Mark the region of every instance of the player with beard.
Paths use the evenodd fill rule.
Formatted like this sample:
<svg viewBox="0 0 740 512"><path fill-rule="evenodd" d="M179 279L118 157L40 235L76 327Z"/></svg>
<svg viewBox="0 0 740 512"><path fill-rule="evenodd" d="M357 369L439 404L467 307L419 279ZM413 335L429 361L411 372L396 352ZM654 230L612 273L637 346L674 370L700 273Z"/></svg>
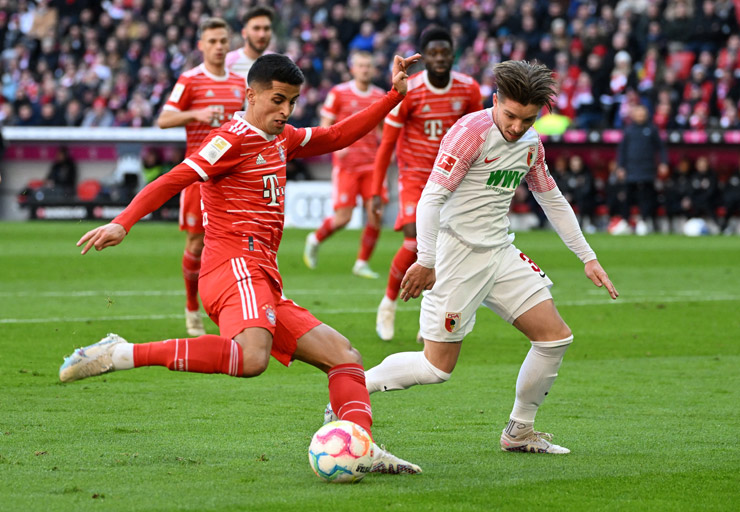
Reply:
<svg viewBox="0 0 740 512"><path fill-rule="evenodd" d="M209 18L202 23L199 29L200 36L198 47L203 55L204 63L182 74L175 85L157 121L159 128L186 127L186 157L191 155L202 143L213 129L230 120L235 113L243 108L245 99L246 79L225 69L225 60L228 49L229 33L227 22L219 18ZM196 182L182 191L180 198L179 228L187 234L182 264L186 293L185 319L187 332L192 336L204 335L205 331L198 301L198 281L204 244L204 231L201 207L200 184Z"/></svg>
<svg viewBox="0 0 740 512"><path fill-rule="evenodd" d="M226 55L226 68L233 72L242 76L246 79L250 69L255 60L266 51L271 41L272 33L272 23L274 16L274 12L271 8L264 6L257 6L248 11L243 20L243 28L241 34L244 40L244 47L230 52Z"/></svg>
<svg viewBox="0 0 740 512"><path fill-rule="evenodd" d="M368 213L368 221L362 233L360 247L352 272L359 277L375 279L379 276L369 266L368 262L375 248L380 232L380 217L370 215L372 193L373 163L378 147L380 132L376 130L369 133L346 149L333 153L332 158L332 192L334 215L326 218L318 229L307 236L303 256L304 262L311 270L317 266L319 244L349 223L358 195L362 196L364 206ZM321 126L329 126L346 118L381 98L385 93L371 82L374 72L373 57L369 52L357 51L350 58L351 65L350 69L353 79L335 86L329 92L321 110ZM387 202L387 191L383 189L383 199Z"/></svg>
<svg viewBox="0 0 740 512"><path fill-rule="evenodd" d="M416 207L432 168L442 137L462 115L483 109L479 84L472 77L452 70L454 55L452 37L448 31L438 26L430 26L421 34L420 45L426 69L410 77L407 98L385 120L381 143L376 157L373 181L373 215L380 216L382 202L381 195L389 163L395 146L398 169L398 183L399 207L395 230L403 230L404 242L392 260L386 291L377 311L376 330L379 337L384 340L391 340L394 335L396 304L402 278L407 269L416 261Z"/></svg>

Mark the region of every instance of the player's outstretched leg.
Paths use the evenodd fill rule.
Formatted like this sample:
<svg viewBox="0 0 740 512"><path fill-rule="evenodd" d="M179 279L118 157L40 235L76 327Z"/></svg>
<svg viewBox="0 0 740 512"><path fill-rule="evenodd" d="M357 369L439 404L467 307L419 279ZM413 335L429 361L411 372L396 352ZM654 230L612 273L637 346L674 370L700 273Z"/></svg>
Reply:
<svg viewBox="0 0 740 512"><path fill-rule="evenodd" d="M374 454L372 467L370 471L372 473L399 474L405 473L410 474L417 474L422 473L422 469L417 465L404 460L392 454L386 450L384 445L380 445L375 444Z"/></svg>
<svg viewBox="0 0 740 512"><path fill-rule="evenodd" d="M368 279L375 279L379 278L379 274L371 269L367 261L357 259L353 266L352 272L354 275Z"/></svg>
<svg viewBox="0 0 740 512"><path fill-rule="evenodd" d="M365 278L372 279L376 279L380 276L370 268L368 262L375 248L380 233L380 229L369 224L364 228L358 253L357 258L352 271L354 275Z"/></svg>
<svg viewBox="0 0 740 512"><path fill-rule="evenodd" d="M98 342L83 348L79 348L72 354L64 359L59 371L59 377L62 382L70 382L93 376L100 375L114 370L113 359L113 353L116 347L121 344L127 344L126 340L116 334L110 333Z"/></svg>
<svg viewBox="0 0 740 512"><path fill-rule="evenodd" d="M532 453L561 454L566 454L571 453L569 449L552 443L553 434L535 431L530 426L511 420L502 433L500 440L501 451Z"/></svg>

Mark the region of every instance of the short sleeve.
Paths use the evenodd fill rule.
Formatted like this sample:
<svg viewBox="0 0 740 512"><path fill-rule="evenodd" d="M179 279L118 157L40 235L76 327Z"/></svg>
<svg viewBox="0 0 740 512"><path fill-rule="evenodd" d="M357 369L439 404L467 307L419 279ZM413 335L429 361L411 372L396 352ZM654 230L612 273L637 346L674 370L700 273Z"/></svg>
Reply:
<svg viewBox="0 0 740 512"><path fill-rule="evenodd" d="M192 168L200 177L204 181L214 177L233 172L243 160L241 153L241 146L238 136L222 128L213 131L200 147L184 160L185 164Z"/></svg>
<svg viewBox="0 0 740 512"><path fill-rule="evenodd" d="M329 119L334 120L336 119L339 111L339 106L340 100L335 88L332 88L328 94L320 111L320 115Z"/></svg>
<svg viewBox="0 0 740 512"><path fill-rule="evenodd" d="M442 140L429 180L453 192L457 188L467 173L474 161L480 156L487 132L491 124L479 115L474 118L464 118L454 124Z"/></svg>
<svg viewBox="0 0 740 512"><path fill-rule="evenodd" d="M164 107L165 110L177 111L179 112L189 110L192 100L192 87L190 87L190 81L187 77L181 76L178 80L173 88L167 101Z"/></svg>
<svg viewBox="0 0 740 512"><path fill-rule="evenodd" d="M403 127L408 116L409 106L412 102L407 98L395 107L391 111L386 117L384 122L390 125L399 129Z"/></svg>

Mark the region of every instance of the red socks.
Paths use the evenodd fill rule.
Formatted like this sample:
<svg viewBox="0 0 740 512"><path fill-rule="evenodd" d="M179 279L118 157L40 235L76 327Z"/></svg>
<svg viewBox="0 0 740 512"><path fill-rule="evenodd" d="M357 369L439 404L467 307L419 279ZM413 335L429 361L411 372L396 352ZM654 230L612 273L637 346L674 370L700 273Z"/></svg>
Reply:
<svg viewBox="0 0 740 512"><path fill-rule="evenodd" d="M365 382L365 374L362 365L350 363L335 366L328 371L330 401L332 408L339 419L353 422L364 428L371 436L372 416L369 394Z"/></svg>
<svg viewBox="0 0 740 512"><path fill-rule="evenodd" d="M398 296L402 280L409 267L416 261L417 255L417 243L415 238L404 238L404 242L397 252L392 261L386 292L386 296L392 300L396 300Z"/></svg>
<svg viewBox="0 0 740 512"><path fill-rule="evenodd" d="M361 243L357 258L357 260L364 261L369 261L375 248L380 233L379 229L369 225L366 225L363 231L361 239Z"/></svg>
<svg viewBox="0 0 740 512"><path fill-rule="evenodd" d="M335 232L334 223L334 217L327 217L323 222L321 226L316 230L315 234L317 241L321 242L330 236Z"/></svg>
<svg viewBox="0 0 740 512"><path fill-rule="evenodd" d="M196 338L182 339L173 339L157 342L138 344L134 344L134 367L151 366L165 366L171 370L211 374L217 373L238 376L242 376L242 348L234 341L217 335L204 335Z"/></svg>
<svg viewBox="0 0 740 512"><path fill-rule="evenodd" d="M186 309L189 311L195 311L199 310L198 293L198 280L201 263L201 258L187 250L185 250L183 255L182 268L185 283L186 295Z"/></svg>

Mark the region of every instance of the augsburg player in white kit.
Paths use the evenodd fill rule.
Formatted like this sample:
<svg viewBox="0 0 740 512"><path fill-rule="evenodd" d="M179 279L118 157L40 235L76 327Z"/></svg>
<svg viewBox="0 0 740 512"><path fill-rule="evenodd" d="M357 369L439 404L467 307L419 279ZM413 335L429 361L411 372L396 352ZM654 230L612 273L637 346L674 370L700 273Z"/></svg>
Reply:
<svg viewBox="0 0 740 512"><path fill-rule="evenodd" d="M509 422L500 439L501 450L537 453L569 453L568 449L551 443L552 435L533 430L535 415L557 375L564 353L573 339L572 332L559 315L549 290L553 283L536 264L512 244L507 215L517 185L524 179L561 239L585 263L585 273L598 287L604 286L613 300L619 295L583 235L572 209L557 187L545 165L543 145L532 126L543 106L550 108L555 85L551 71L545 66L519 61L507 61L494 67L498 89L491 108L464 116L449 131L444 138L417 209L418 260L406 273L402 282L401 299L417 298L426 289L421 306L420 333L424 340L424 351L392 354L379 365L365 372L369 392L405 389L417 384L441 383L449 379L459 355L463 338L473 329L477 307L484 305L512 324L530 339L532 346L521 368L516 385L516 398Z"/></svg>

